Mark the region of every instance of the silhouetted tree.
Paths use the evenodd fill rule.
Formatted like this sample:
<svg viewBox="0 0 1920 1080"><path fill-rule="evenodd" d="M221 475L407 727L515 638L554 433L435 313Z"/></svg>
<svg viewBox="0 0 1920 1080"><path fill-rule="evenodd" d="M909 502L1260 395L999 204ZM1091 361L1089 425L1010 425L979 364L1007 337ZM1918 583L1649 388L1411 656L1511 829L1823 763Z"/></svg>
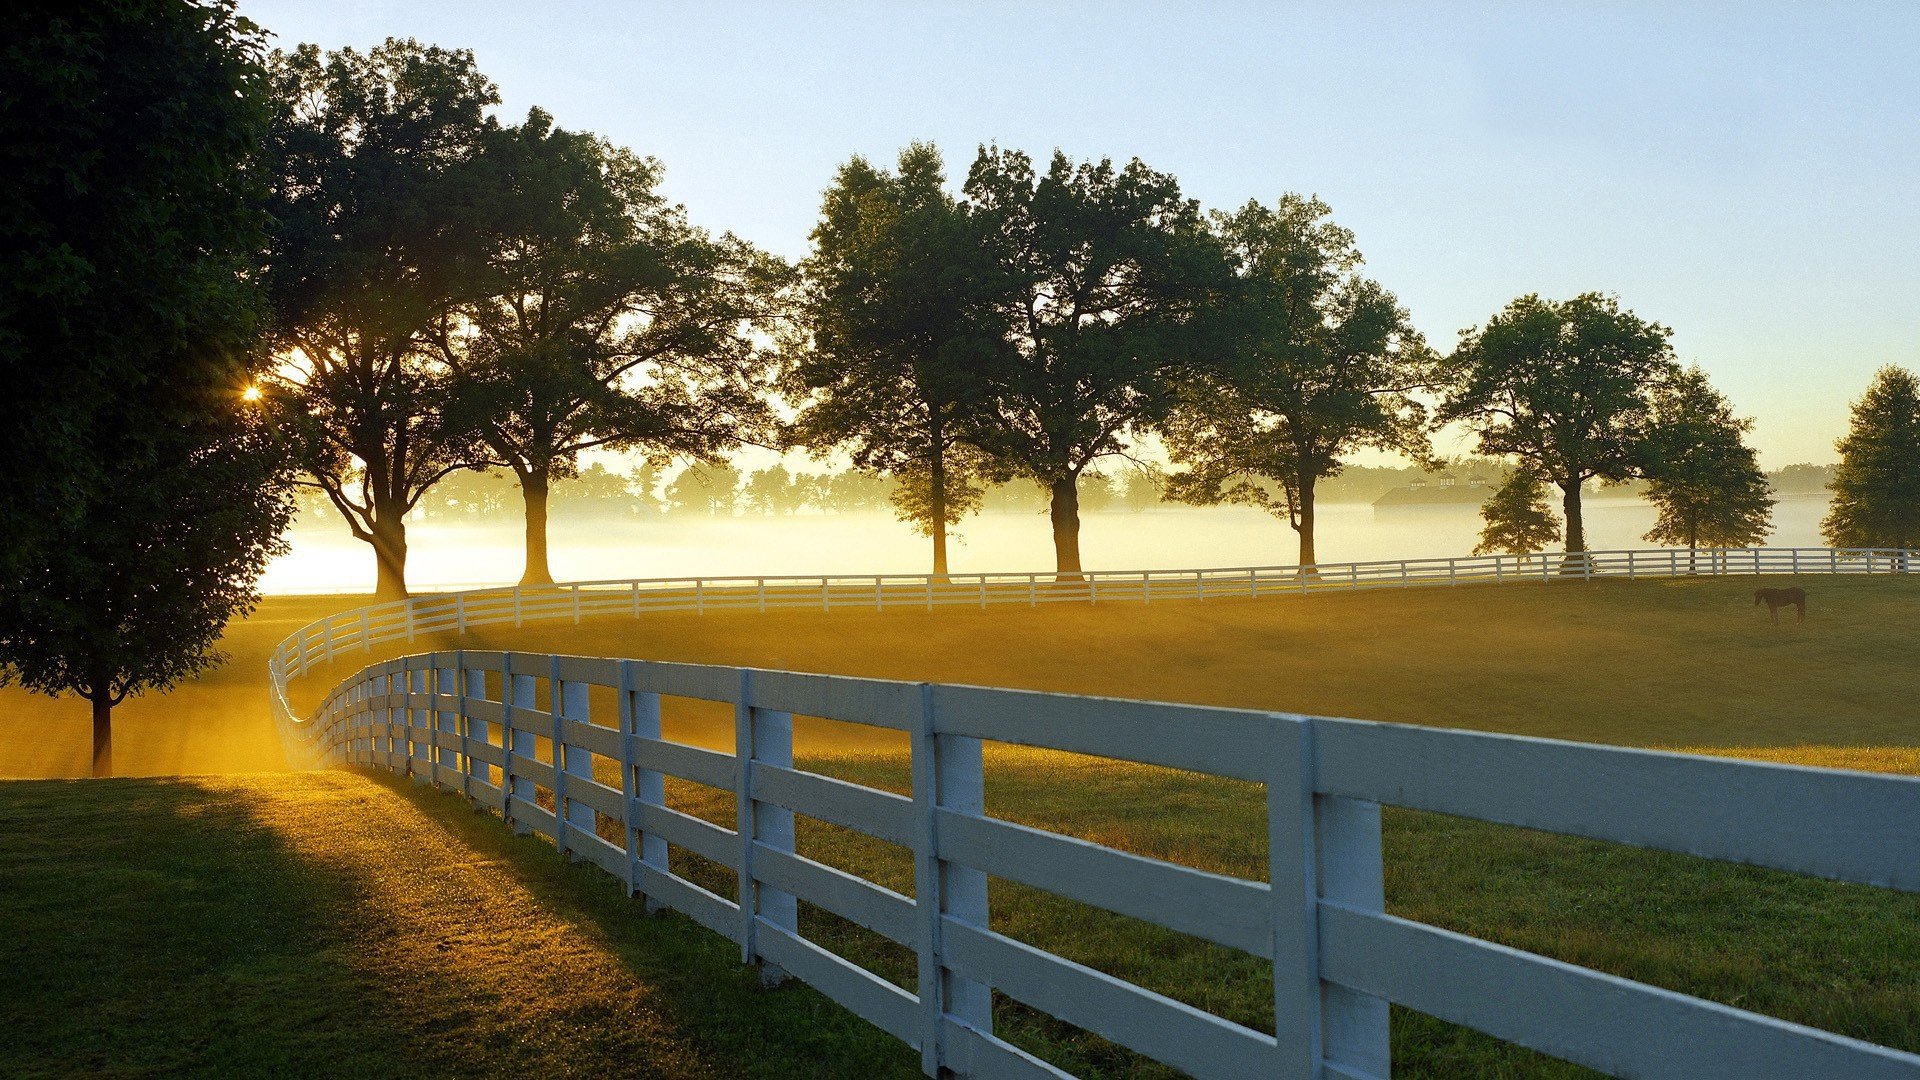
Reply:
<svg viewBox="0 0 1920 1080"><path fill-rule="evenodd" d="M581 452L598 447L640 450L661 463L673 457L712 462L745 441L770 442L772 418L762 391L772 366L761 342L772 326L788 273L784 264L729 235L716 238L689 224L681 207L666 203L656 190L662 167L592 135L559 129L537 108L517 127L489 133L478 171L487 271L476 299L446 316L436 342L441 358L454 372L448 416L452 428L478 434L492 459L516 474L526 505L526 558L522 584L549 584L547 507L553 480L574 476Z"/></svg>
<svg viewBox="0 0 1920 1080"><path fill-rule="evenodd" d="M856 156L841 167L825 196L806 271L804 332L784 379L790 394L806 402L794 425L794 438L819 453L845 449L857 467L902 477L895 509L932 539L932 573L948 573L947 530L979 502L974 476L980 455L965 453L981 424L986 391L980 367L998 343L990 328L986 289L994 270L984 263L976 223L946 191L943 161L933 145L916 143L900 153L897 172L889 173Z"/></svg>
<svg viewBox="0 0 1920 1080"><path fill-rule="evenodd" d="M729 463L697 464L683 469L667 487L664 497L669 509L676 512L704 514L710 516L731 516L738 505L741 475Z"/></svg>
<svg viewBox="0 0 1920 1080"><path fill-rule="evenodd" d="M1364 446L1400 450L1419 458L1426 455L1425 410L1409 393L1431 382L1435 358L1392 294L1357 271L1362 261L1351 232L1334 223L1325 202L1289 192L1272 209L1253 201L1231 214L1215 214L1215 226L1234 264L1235 274L1220 320L1221 360L1206 377L1189 381L1163 432L1173 462L1186 468L1170 478L1169 494L1194 504L1247 503L1286 518L1298 535L1300 566L1315 565L1316 484L1342 470L1345 456Z"/></svg>
<svg viewBox="0 0 1920 1080"><path fill-rule="evenodd" d="M1645 537L1651 542L1689 547L1742 547L1762 542L1771 530L1773 497L1754 450L1743 441L1753 421L1734 416L1730 403L1710 383L1705 373L1697 365L1676 373L1654 391L1651 423L1643 466L1648 480L1646 496L1660 512L1655 524Z"/></svg>
<svg viewBox="0 0 1920 1080"><path fill-rule="evenodd" d="M308 472L376 557L378 594L386 599L405 595L406 515L438 479L477 460L472 440L443 422L449 375L433 347L445 315L473 292L480 255L474 161L494 124L485 111L499 100L494 87L475 68L471 54L393 39L365 54L348 48L324 55L311 44L273 56L270 66L277 109L270 142L275 194L270 207L276 220L266 278L276 311L278 343L294 360L275 394L281 426L295 439Z"/></svg>
<svg viewBox="0 0 1920 1080"><path fill-rule="evenodd" d="M1472 554L1478 555L1500 552L1525 555L1544 550L1561 537L1561 526L1546 503L1546 483L1534 472L1523 468L1512 470L1481 509L1484 525Z"/></svg>
<svg viewBox="0 0 1920 1080"><path fill-rule="evenodd" d="M1478 436L1479 453L1511 456L1561 489L1567 551L1586 551L1581 502L1582 485L1591 478L1622 480L1633 475L1644 448L1654 386L1675 371L1669 328L1640 319L1609 296L1589 292L1560 303L1529 294L1515 300L1480 328L1467 331L1445 366L1445 400L1438 413L1439 421L1461 421Z"/></svg>
<svg viewBox="0 0 1920 1080"><path fill-rule="evenodd" d="M252 608L257 578L291 515L285 450L240 396L258 354L260 299L249 270L263 242L255 155L267 120L263 34L229 4L123 1L84 5L12 4L0 18L0 154L7 180L0 218L9 257L0 261L0 351L8 396L4 433L8 466L0 476L0 523L8 537L0 564L0 678L46 694L79 693L92 705L94 774L112 773L112 708L131 694L167 687L220 661L214 646L229 619Z"/></svg>
<svg viewBox="0 0 1920 1080"><path fill-rule="evenodd" d="M996 315L1008 349L994 371L995 419L982 433L983 445L1001 471L1035 480L1049 491L1057 570L1063 579L1077 578L1081 569L1077 480L1090 463L1122 451L1129 434L1162 421L1172 403L1175 374L1200 364L1204 316L1227 275L1226 262L1196 203L1183 197L1173 176L1151 170L1136 159L1117 169L1109 159L1076 165L1057 152L1044 175L1037 175L1026 154L983 147L968 176L965 193L997 267Z"/></svg>
<svg viewBox="0 0 1920 1080"><path fill-rule="evenodd" d="M1834 497L1821 529L1829 543L1837 547L1920 547L1920 381L1906 369L1891 366L1880 369L1862 398L1853 404L1848 434L1835 444L1842 458L1830 482Z"/></svg>

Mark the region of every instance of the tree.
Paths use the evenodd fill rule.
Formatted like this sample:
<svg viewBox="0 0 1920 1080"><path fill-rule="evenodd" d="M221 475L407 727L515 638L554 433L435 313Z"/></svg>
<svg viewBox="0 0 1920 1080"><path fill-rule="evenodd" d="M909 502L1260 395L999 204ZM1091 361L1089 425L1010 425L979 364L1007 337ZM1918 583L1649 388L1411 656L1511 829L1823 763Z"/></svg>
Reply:
<svg viewBox="0 0 1920 1080"><path fill-rule="evenodd" d="M479 167L487 272L475 299L444 316L436 343L441 360L453 371L449 426L480 438L492 459L516 474L526 506L526 560L522 584L549 584L548 505L553 480L574 476L580 453L598 447L639 450L660 463L678 457L712 463L744 441L770 442L772 419L762 391L771 366L761 341L774 322L788 273L784 264L729 235L715 238L689 224L683 208L666 203L656 190L662 167L592 135L559 129L537 108L517 127L489 133Z"/></svg>
<svg viewBox="0 0 1920 1080"><path fill-rule="evenodd" d="M449 379L432 346L448 312L472 294L480 255L474 163L493 124L486 111L499 100L493 86L475 68L471 53L391 40L365 54L347 48L324 56L311 44L273 55L270 66L276 106L269 144L275 191L269 206L276 221L264 276L276 311L277 344L291 359L273 394L280 423L298 448L306 471L377 558L377 595L388 599L405 596L406 515L437 480L477 461L472 439L443 420Z"/></svg>
<svg viewBox="0 0 1920 1080"><path fill-rule="evenodd" d="M0 271L0 345L8 385L7 470L0 488L0 520L8 530L7 558L0 558L0 678L46 694L78 693L92 705L94 774L112 773L112 708L131 694L162 688L220 661L214 646L227 620L252 608L257 578L292 515L283 448L241 403L259 337L260 297L248 270L263 242L255 155L265 123L264 35L228 3L124 2L77 6L15 5L0 20L0 91L11 107L0 111L0 147L9 179L0 217L10 256Z"/></svg>
<svg viewBox="0 0 1920 1080"><path fill-rule="evenodd" d="M1195 201L1184 198L1174 178L1134 160L1117 169L1110 160L1076 165L1057 152L1045 174L1037 176L1026 154L986 147L972 166L964 191L996 265L994 289L997 329L1006 344L992 370L993 417L982 434L982 446L1001 472L1034 480L1048 490L1058 576L1076 580L1081 569L1077 481L1092 462L1125 451L1128 435L1157 424L1171 407L1176 372L1197 368L1206 350L1204 317L1226 276L1226 262Z"/></svg>
<svg viewBox="0 0 1920 1080"><path fill-rule="evenodd" d="M1566 551L1586 551L1581 502L1581 488L1588 479L1624 480L1634 475L1644 449L1654 387L1677 368L1669 342L1671 330L1621 309L1616 298L1588 292L1559 303L1532 294L1518 298L1480 328L1466 330L1444 369L1445 399L1436 416L1440 422L1461 421L1478 436L1478 453L1511 456L1561 489Z"/></svg>
<svg viewBox="0 0 1920 1080"><path fill-rule="evenodd" d="M1853 404L1849 432L1835 445L1842 457L1831 481L1833 496L1828 514L1821 524L1827 541L1835 547L1920 547L1920 380L1901 367L1882 367L1862 398Z"/></svg>
<svg viewBox="0 0 1920 1080"><path fill-rule="evenodd" d="M1646 496L1660 512L1655 524L1645 537L1649 542L1697 547L1742 547L1762 542L1771 530L1773 495L1753 449L1743 441L1753 421L1735 416L1728 400L1712 387L1704 371L1695 366L1675 374L1655 390L1644 468L1648 481Z"/></svg>
<svg viewBox="0 0 1920 1080"><path fill-rule="evenodd" d="M1545 482L1534 472L1523 468L1512 471L1481 508L1484 524L1473 555L1505 552L1523 556L1546 549L1561 537L1561 528L1547 504Z"/></svg>
<svg viewBox="0 0 1920 1080"><path fill-rule="evenodd" d="M984 422L985 386L981 366L999 344L989 328L986 290L994 272L984 261L976 223L947 191L943 161L934 146L916 142L899 155L897 172L889 173L856 156L841 167L824 199L811 257L805 263L805 341L797 346L784 378L790 395L807 400L794 425L794 438L819 453L846 450L857 467L902 478L895 509L932 539L932 573L943 577L948 571L948 528L978 504L978 487L968 469L982 465L979 455L966 453Z"/></svg>
<svg viewBox="0 0 1920 1080"><path fill-rule="evenodd" d="M721 463L716 465L699 464L683 469L667 487L664 497L669 509L676 512L695 513L711 516L732 516L738 504L741 475L729 464Z"/></svg>
<svg viewBox="0 0 1920 1080"><path fill-rule="evenodd" d="M1325 202L1289 192L1272 209L1253 201L1231 214L1215 214L1215 226L1234 264L1235 276L1221 315L1224 359L1204 378L1190 380L1164 432L1172 460L1187 468L1169 483L1174 497L1199 504L1245 502L1286 518L1298 535L1300 566L1315 565L1316 484L1341 472L1345 457L1362 446L1401 450L1419 459L1426 456L1425 411L1409 394L1431 381L1434 357L1391 292L1357 272L1362 260L1351 232L1334 224Z"/></svg>

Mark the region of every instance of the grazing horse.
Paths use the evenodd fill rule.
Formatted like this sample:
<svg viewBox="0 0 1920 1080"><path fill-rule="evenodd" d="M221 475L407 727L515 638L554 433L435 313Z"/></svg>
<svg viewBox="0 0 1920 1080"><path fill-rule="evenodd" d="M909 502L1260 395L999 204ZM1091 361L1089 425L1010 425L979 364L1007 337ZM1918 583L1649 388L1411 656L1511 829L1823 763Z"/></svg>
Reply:
<svg viewBox="0 0 1920 1080"><path fill-rule="evenodd" d="M1806 613L1806 595L1803 589L1798 587L1787 588L1765 588L1754 590L1754 606L1765 603L1774 622L1778 622L1778 610L1782 607L1791 605L1797 608L1799 621L1804 621Z"/></svg>

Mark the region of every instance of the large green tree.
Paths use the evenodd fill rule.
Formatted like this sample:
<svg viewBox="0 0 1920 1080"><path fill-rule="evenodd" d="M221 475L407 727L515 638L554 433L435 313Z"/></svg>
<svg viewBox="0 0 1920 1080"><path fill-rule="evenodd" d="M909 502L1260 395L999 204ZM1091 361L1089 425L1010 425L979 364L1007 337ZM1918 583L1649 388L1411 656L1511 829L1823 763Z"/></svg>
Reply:
<svg viewBox="0 0 1920 1080"><path fill-rule="evenodd" d="M1358 273L1362 258L1351 232L1332 222L1330 208L1319 199L1288 193L1273 208L1254 202L1213 219L1236 272L1219 314L1219 363L1183 386L1181 401L1162 431L1173 462L1186 468L1172 477L1168 490L1176 498L1195 503L1243 502L1285 517L1298 534L1298 562L1304 567L1317 563L1315 539L1316 484L1340 472L1348 455L1365 446L1426 456L1425 409L1410 395L1430 381L1435 358L1390 291Z"/></svg>
<svg viewBox="0 0 1920 1080"><path fill-rule="evenodd" d="M819 453L846 450L857 467L901 477L895 507L932 538L932 573L948 573L948 528L979 503L977 444L987 401L983 366L1001 345L989 322L986 291L995 269L985 262L975 219L947 192L943 162L934 146L915 143L900 154L896 173L877 168L857 156L842 166L825 196L808 261L801 338L783 379L789 393L805 403L794 424L794 438Z"/></svg>
<svg viewBox="0 0 1920 1080"><path fill-rule="evenodd" d="M1561 537L1560 523L1553 515L1546 501L1546 484L1537 474L1526 469L1513 469L1481 508L1483 527L1472 554L1510 553L1523 556L1543 550Z"/></svg>
<svg viewBox="0 0 1920 1080"><path fill-rule="evenodd" d="M274 226L265 277L276 313L276 344L290 359L273 393L280 426L299 448L306 471L376 556L378 594L384 598L405 596L406 516L436 480L477 460L471 438L444 420L450 377L434 346L447 313L475 294L484 259L477 160L495 123L487 113L499 96L468 53L391 40L365 53L348 48L325 54L310 44L270 58L275 108L269 143Z"/></svg>
<svg viewBox="0 0 1920 1080"><path fill-rule="evenodd" d="M1042 175L1024 153L985 147L969 172L964 192L994 262L995 326L1005 346L992 370L994 415L981 444L1004 473L1034 480L1048 491L1057 569L1064 580L1080 573L1078 479L1091 463L1127 450L1129 437L1157 424L1170 410L1180 373L1196 370L1210 353L1205 340L1206 317L1228 276L1227 263L1196 202L1183 196L1175 179L1134 160L1119 168L1107 159L1076 164L1057 152Z"/></svg>
<svg viewBox="0 0 1920 1080"><path fill-rule="evenodd" d="M1531 294L1514 300L1480 327L1466 331L1443 369L1444 400L1436 416L1441 421L1459 421L1477 435L1478 453L1516 458L1521 468L1532 470L1560 488L1565 526L1564 548L1570 552L1586 551L1581 492L1588 479L1622 480L1634 476L1644 453L1655 387L1676 370L1667 327L1641 319L1608 294L1588 293L1557 302Z"/></svg>
<svg viewBox="0 0 1920 1080"><path fill-rule="evenodd" d="M1853 404L1849 432L1836 445L1842 458L1831 480L1832 502L1821 528L1829 543L1837 547L1920 547L1920 380L1903 368L1888 366L1879 371L1861 399Z"/></svg>
<svg viewBox="0 0 1920 1080"><path fill-rule="evenodd" d="M1730 402L1714 388L1698 365L1673 374L1656 388L1642 469L1648 481L1646 496L1660 512L1646 539L1652 542L1689 547L1742 547L1761 543L1770 532L1774 500L1765 473L1760 469L1756 452L1744 442L1753 421L1735 416Z"/></svg>
<svg viewBox="0 0 1920 1080"><path fill-rule="evenodd" d="M560 130L537 108L518 126L489 134L477 172L486 269L472 299L445 314L435 346L453 376L446 420L452 432L477 435L491 461L514 472L525 503L526 558L522 584L551 584L547 524L552 481L576 475L580 453L598 447L638 450L657 463L677 457L712 463L744 441L771 442L773 422L764 391L773 369L766 345L779 317L789 271L780 261L729 235L716 238L688 223L684 211L657 194L660 165L589 134Z"/></svg>
<svg viewBox="0 0 1920 1080"><path fill-rule="evenodd" d="M112 772L112 708L130 694L166 686L219 660L213 647L228 619L251 608L256 580L291 513L282 448L241 401L258 340L259 298L249 270L262 243L256 154L266 119L263 34L228 3L124 0L84 5L18 4L0 17L0 151L8 182L0 187L0 229L12 257L0 261L0 349L10 401L4 422L10 464L0 480L0 522L9 532L0 566L0 677L48 694L77 693L92 703L95 774Z"/></svg>

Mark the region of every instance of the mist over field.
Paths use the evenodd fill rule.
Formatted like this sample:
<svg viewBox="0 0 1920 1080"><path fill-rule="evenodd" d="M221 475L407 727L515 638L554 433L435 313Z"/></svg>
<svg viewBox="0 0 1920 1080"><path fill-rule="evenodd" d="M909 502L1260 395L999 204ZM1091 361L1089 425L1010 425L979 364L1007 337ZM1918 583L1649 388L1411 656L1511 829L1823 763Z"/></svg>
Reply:
<svg viewBox="0 0 1920 1080"><path fill-rule="evenodd" d="M807 574L926 573L926 539L884 510L847 513L646 517L595 515L557 519L552 568L560 581L652 577ZM1113 509L1087 514L1082 535L1088 569L1115 570L1293 564L1297 539L1283 520L1246 507L1191 508L1163 505L1141 510ZM1469 555L1483 523L1474 505L1377 509L1366 503L1328 503L1319 508L1320 555L1324 563ZM510 584L519 579L523 555L522 527L511 513L477 524L425 520L410 527L415 558L409 583L423 591ZM292 535L292 550L272 563L261 582L269 594L366 593L373 585L372 556L334 520L314 513ZM1044 512L987 512L962 522L953 549L953 572L1045 571L1053 554ZM1590 543L1595 549L1644 548L1656 511L1642 499L1600 496L1586 509ZM1821 545L1818 524L1828 505L1825 495L1784 495L1776 506L1770 546Z"/></svg>

